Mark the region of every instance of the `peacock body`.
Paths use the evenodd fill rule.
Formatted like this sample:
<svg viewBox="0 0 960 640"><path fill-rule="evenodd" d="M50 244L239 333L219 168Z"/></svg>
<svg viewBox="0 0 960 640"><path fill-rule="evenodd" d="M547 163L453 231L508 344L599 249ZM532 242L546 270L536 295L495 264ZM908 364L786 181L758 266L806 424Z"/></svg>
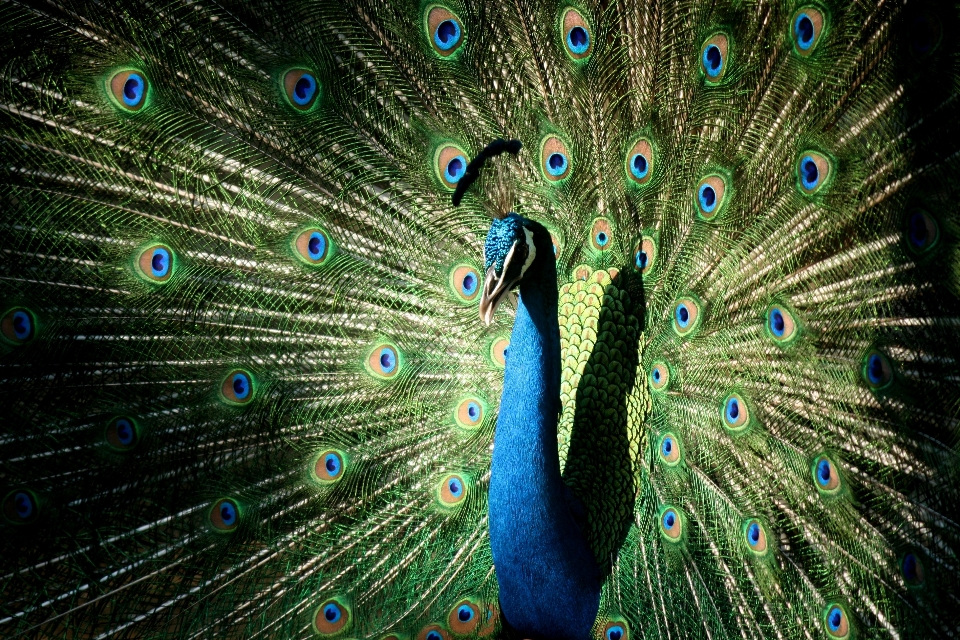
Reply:
<svg viewBox="0 0 960 640"><path fill-rule="evenodd" d="M960 631L957 295L960 291L959 7L953 3L792 1L452 2L8 2L0 4L0 194L0 364L3 545L0 633L4 638L604 638L955 638ZM488 163L481 176L470 162L494 140L516 138L523 147Z"/></svg>

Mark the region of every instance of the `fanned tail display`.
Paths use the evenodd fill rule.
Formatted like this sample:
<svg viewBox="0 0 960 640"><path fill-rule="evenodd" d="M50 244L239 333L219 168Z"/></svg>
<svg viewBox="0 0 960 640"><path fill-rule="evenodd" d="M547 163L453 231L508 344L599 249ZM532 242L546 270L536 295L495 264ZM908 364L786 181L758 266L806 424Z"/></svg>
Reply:
<svg viewBox="0 0 960 640"><path fill-rule="evenodd" d="M560 638L955 638L960 632L960 365L960 6L953 2L799 0L419 2L6 1L0 4L0 396L0 636L7 638Z"/></svg>

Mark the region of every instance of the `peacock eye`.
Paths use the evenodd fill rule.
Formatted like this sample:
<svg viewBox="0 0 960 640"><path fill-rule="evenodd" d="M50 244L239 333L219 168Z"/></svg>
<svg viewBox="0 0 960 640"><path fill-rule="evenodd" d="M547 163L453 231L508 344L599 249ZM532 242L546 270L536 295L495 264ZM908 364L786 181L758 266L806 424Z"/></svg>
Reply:
<svg viewBox="0 0 960 640"><path fill-rule="evenodd" d="M820 191L827 182L831 172L831 162L825 155L815 152L809 151L801 154L797 166L798 185L802 193L809 195L813 195Z"/></svg>
<svg viewBox="0 0 960 640"><path fill-rule="evenodd" d="M922 211L914 211L909 218L907 233L911 249L918 253L923 253L934 247L939 238L939 227L935 219L928 214Z"/></svg>
<svg viewBox="0 0 960 640"><path fill-rule="evenodd" d="M238 369L231 372L225 377L221 386L221 396L228 404L241 405L249 403L254 398L254 383L252 375L248 372L243 370Z"/></svg>
<svg viewBox="0 0 960 640"><path fill-rule="evenodd" d="M443 185L450 190L455 190L458 182L465 175L467 166L466 153L459 147L451 144L447 144L438 148L435 157L437 175Z"/></svg>
<svg viewBox="0 0 960 640"><path fill-rule="evenodd" d="M286 72L283 79L283 87L285 95L292 106L299 111L309 111L316 103L319 93L319 85L314 74L305 69L293 69Z"/></svg>
<svg viewBox="0 0 960 640"><path fill-rule="evenodd" d="M840 477L837 469L835 465L829 457L825 455L821 455L814 461L813 468L813 474L816 487L821 493L828 494L834 494L840 489Z"/></svg>
<svg viewBox="0 0 960 640"><path fill-rule="evenodd" d="M395 377L401 369L401 360L400 353L396 347L390 344L383 343L375 347L370 354L366 361L366 367L368 371L376 377L383 379L390 379Z"/></svg>
<svg viewBox="0 0 960 640"><path fill-rule="evenodd" d="M768 549L766 532L762 524L756 519L750 519L746 521L743 529L744 537L747 547L751 552L757 555L764 555Z"/></svg>
<svg viewBox="0 0 960 640"><path fill-rule="evenodd" d="M115 417L108 422L105 431L105 438L107 442L114 450L121 451L129 451L135 448L138 443L138 435L136 423L133 419L125 417Z"/></svg>
<svg viewBox="0 0 960 640"><path fill-rule="evenodd" d="M541 165L544 177L551 182L558 182L568 177L571 170L571 164L569 158L569 153L565 143L556 136L548 136L541 142Z"/></svg>
<svg viewBox="0 0 960 640"><path fill-rule="evenodd" d="M679 335L684 336L689 334L698 326L700 317L700 308L698 302L689 296L678 300L674 307L673 320L674 329Z"/></svg>
<svg viewBox="0 0 960 640"><path fill-rule="evenodd" d="M462 400L459 404L456 411L456 421L459 426L466 429L472 429L477 426L482 422L484 414L483 406L478 398L470 398Z"/></svg>
<svg viewBox="0 0 960 640"><path fill-rule="evenodd" d="M850 634L849 622L844 608L838 604L830 604L826 609L824 616L824 625L829 635L834 638L843 639L848 638Z"/></svg>
<svg viewBox="0 0 960 640"><path fill-rule="evenodd" d="M439 497L440 501L443 505L448 507L458 505L465 497L468 490L463 477L457 474L447 474L441 481L439 487Z"/></svg>
<svg viewBox="0 0 960 640"><path fill-rule="evenodd" d="M909 552L904 555L900 563L901 573L906 583L911 586L919 586L923 584L924 580L924 571L923 566L916 554Z"/></svg>
<svg viewBox="0 0 960 640"><path fill-rule="evenodd" d="M892 383L893 377L893 370L889 361L885 355L876 350L871 350L865 358L862 373L864 379L869 387L874 390L880 390L886 388Z"/></svg>
<svg viewBox="0 0 960 640"><path fill-rule="evenodd" d="M2 503L2 507L5 518L12 524L28 524L34 521L39 514L39 509L36 496L30 491L26 489L18 489L7 494Z"/></svg>
<svg viewBox="0 0 960 640"><path fill-rule="evenodd" d="M476 300L480 291L480 278L478 272L474 267L465 265L458 265L452 270L449 282L457 298L463 302L472 302Z"/></svg>
<svg viewBox="0 0 960 640"><path fill-rule="evenodd" d="M160 244L155 244L149 246L141 252L137 264L140 275L150 282L162 283L169 280L174 270L174 253L168 246Z"/></svg>
<svg viewBox="0 0 960 640"><path fill-rule="evenodd" d="M646 184L651 178L653 174L653 149L651 143L646 139L641 139L636 142L628 153L626 159L627 174L633 184L639 185Z"/></svg>
<svg viewBox="0 0 960 640"><path fill-rule="evenodd" d="M662 436L660 443L659 452L661 460L669 466L674 466L680 461L680 446L677 437L671 433L667 433Z"/></svg>
<svg viewBox="0 0 960 640"><path fill-rule="evenodd" d="M458 17L446 7L438 6L429 6L426 11L425 22L427 36L434 51L438 55L445 58L450 57L462 47L465 37L462 23Z"/></svg>
<svg viewBox="0 0 960 640"><path fill-rule="evenodd" d="M792 33L796 51L803 56L808 56L813 52L820 38L824 24L823 14L817 9L807 6L799 11L794 15Z"/></svg>
<svg viewBox="0 0 960 640"><path fill-rule="evenodd" d="M505 368L506 360L506 355L509 344L509 340L506 338L498 338L493 341L490 348L490 356L493 363L497 368Z"/></svg>
<svg viewBox="0 0 960 640"><path fill-rule="evenodd" d="M941 22L935 15L924 12L914 18L909 27L909 39L912 50L918 57L922 58L927 56L937 49L942 39L943 29Z"/></svg>
<svg viewBox="0 0 960 640"><path fill-rule="evenodd" d="M329 237L324 231L318 228L310 228L300 232L296 237L294 242L294 246L297 256L306 264L314 266L324 264L330 256L332 247Z"/></svg>
<svg viewBox="0 0 960 640"><path fill-rule="evenodd" d="M448 626L453 633L459 635L466 635L474 632L481 621L481 608L478 604L470 600L463 600L453 607L448 616Z"/></svg>
<svg viewBox="0 0 960 640"><path fill-rule="evenodd" d="M705 76L708 83L713 84L719 83L725 74L728 66L728 56L729 44L727 36L723 34L715 34L706 41L702 47L701 52L701 69Z"/></svg>
<svg viewBox="0 0 960 640"><path fill-rule="evenodd" d="M333 449L329 449L321 452L315 456L312 469L312 476L315 481L322 485L326 485L334 483L342 479L346 466L346 458L343 452Z"/></svg>
<svg viewBox="0 0 960 640"><path fill-rule="evenodd" d="M749 410L746 404L740 396L734 393L727 396L724 401L723 410L723 415L724 425L729 429L733 431L740 431L744 429L748 426L750 419Z"/></svg>
<svg viewBox="0 0 960 640"><path fill-rule="evenodd" d="M660 527L662 535L669 541L675 542L679 540L682 534L682 519L678 512L675 508L669 507L662 512L660 519Z"/></svg>
<svg viewBox="0 0 960 640"><path fill-rule="evenodd" d="M563 13L562 24L562 31L564 38L564 45L567 52L574 60L579 61L585 60L592 52L591 28L581 13L575 9L569 8Z"/></svg>
<svg viewBox="0 0 960 640"><path fill-rule="evenodd" d="M670 372L666 363L662 362L655 362L651 368L649 378L651 388L655 391L664 391L668 386L670 379Z"/></svg>
<svg viewBox="0 0 960 640"><path fill-rule="evenodd" d="M603 636L605 640L628 640L629 637L625 625L622 623L615 623L611 622L606 625Z"/></svg>
<svg viewBox="0 0 960 640"><path fill-rule="evenodd" d="M612 237L612 228L610 222L605 218L597 218L594 222L591 231L591 242L594 249L602 251L610 248Z"/></svg>
<svg viewBox="0 0 960 640"><path fill-rule="evenodd" d="M437 625L431 625L424 628L418 635L416 640L449 640L449 636L443 628Z"/></svg>
<svg viewBox="0 0 960 640"><path fill-rule="evenodd" d="M314 628L319 634L326 635L332 635L344 630L350 622L351 614L349 608L342 602L335 598L333 598L321 604L316 611L313 621Z"/></svg>
<svg viewBox="0 0 960 640"><path fill-rule="evenodd" d="M766 328L768 333L777 344L786 344L791 342L797 335L797 324L789 310L780 305L773 305L767 309L766 320Z"/></svg>
<svg viewBox="0 0 960 640"><path fill-rule="evenodd" d="M701 180L697 188L697 197L696 204L699 217L703 219L708 220L715 218L722 208L727 190L726 183L722 177L718 175L710 175Z"/></svg>
<svg viewBox="0 0 960 640"><path fill-rule="evenodd" d="M35 334L35 323L33 315L28 309L21 307L10 309L0 318L0 334L4 341L14 346L20 345L32 340Z"/></svg>
<svg viewBox="0 0 960 640"><path fill-rule="evenodd" d="M240 517L240 510L238 505L233 499L227 498L223 498L215 502L210 512L210 520L213 527L219 531L231 531L235 530L239 523Z"/></svg>
<svg viewBox="0 0 960 640"><path fill-rule="evenodd" d="M115 104L124 110L131 112L137 112L145 105L149 88L145 74L137 70L124 70L113 75L108 84L109 90Z"/></svg>

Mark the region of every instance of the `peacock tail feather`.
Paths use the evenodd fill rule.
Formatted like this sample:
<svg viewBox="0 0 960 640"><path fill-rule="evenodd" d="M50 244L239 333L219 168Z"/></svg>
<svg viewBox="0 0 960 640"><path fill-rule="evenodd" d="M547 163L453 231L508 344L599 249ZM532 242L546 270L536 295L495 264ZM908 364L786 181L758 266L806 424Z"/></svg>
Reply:
<svg viewBox="0 0 960 640"><path fill-rule="evenodd" d="M7 0L0 5L0 461L0 635L6 638L506 638L487 527L491 453L513 313L505 304L489 328L477 316L489 219L513 210L548 227L554 240L560 297L562 405L558 435L564 480L584 506L582 525L604 575L596 638L954 638L960 630L960 460L958 456L960 284L960 57L957 3L728 0L441 2L115 2ZM522 140L518 156L493 160L456 208L450 198L472 159L495 137Z"/></svg>

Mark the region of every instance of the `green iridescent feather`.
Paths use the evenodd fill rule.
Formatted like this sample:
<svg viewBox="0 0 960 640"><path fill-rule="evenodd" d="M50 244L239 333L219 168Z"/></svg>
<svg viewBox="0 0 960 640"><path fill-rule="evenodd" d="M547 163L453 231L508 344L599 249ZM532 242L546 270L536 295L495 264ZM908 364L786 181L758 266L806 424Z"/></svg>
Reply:
<svg viewBox="0 0 960 640"><path fill-rule="evenodd" d="M491 218L512 210L545 224L556 237L563 380L559 440L565 480L586 507L580 518L606 576L596 636L679 638L951 637L960 625L958 409L960 174L960 9L954 3L652 2L175 2L0 3L0 499L0 635L5 637L352 638L503 637L486 522L491 447L503 375L502 342L513 320L507 304L485 328L465 276L482 279L483 243ZM468 160L497 136L524 142L518 158L494 160L456 208L444 173L448 147ZM435 44L435 23L455 22L461 39L446 50ZM578 54L566 42L572 24L585 30L590 44ZM546 148L566 154L566 174L551 176ZM725 56L722 74L708 78L709 46ZM717 207L705 212L699 188L713 188ZM677 323L681 304L689 315L689 329ZM817 481L826 460L831 482Z"/></svg>

